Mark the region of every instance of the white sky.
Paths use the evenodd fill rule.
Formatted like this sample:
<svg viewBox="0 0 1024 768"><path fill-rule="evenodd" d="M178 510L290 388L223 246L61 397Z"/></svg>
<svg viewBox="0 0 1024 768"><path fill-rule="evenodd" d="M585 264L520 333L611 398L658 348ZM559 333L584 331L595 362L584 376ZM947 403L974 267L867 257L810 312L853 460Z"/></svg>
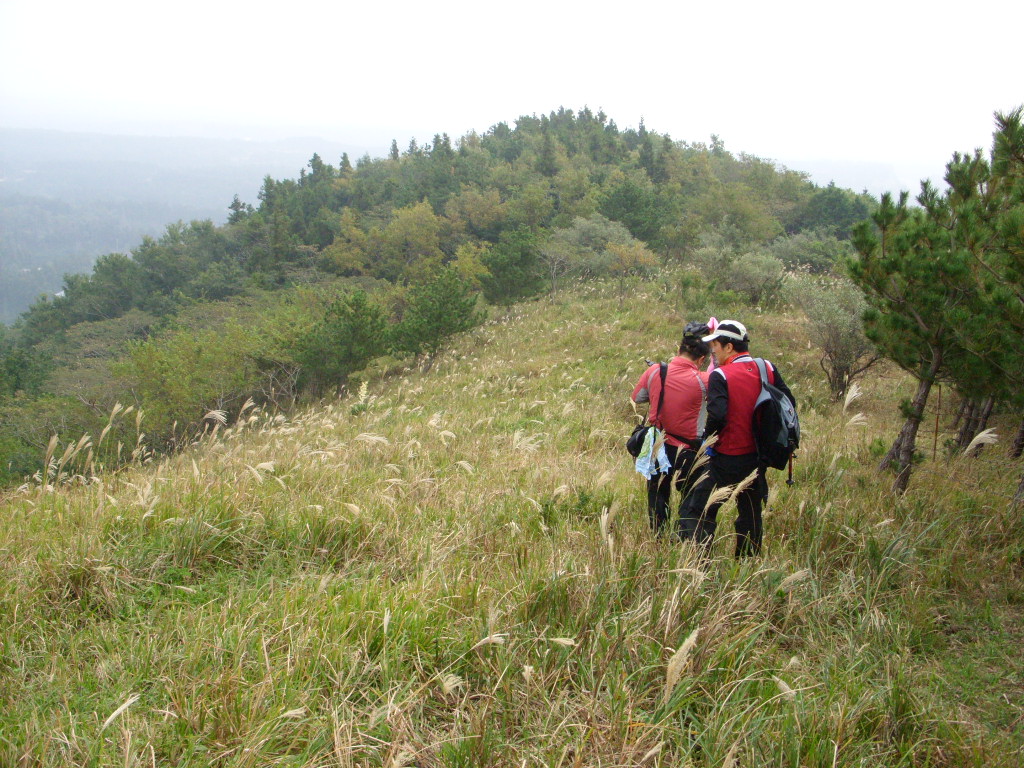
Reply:
<svg viewBox="0 0 1024 768"><path fill-rule="evenodd" d="M353 2L180 0L161 6L142 0L0 0L0 126L185 135L316 135L384 153L394 137L403 149L412 135L425 142L438 132L459 135L561 107L602 109L623 128L638 125L641 115L650 129L687 141L705 141L716 132L731 151L759 155L856 189L913 188L923 175L938 177L953 151L989 147L994 113L1024 104L1024 4L1016 0L864 0L852 4L815 0L613 3L602 0L414 3L394 0Z"/></svg>

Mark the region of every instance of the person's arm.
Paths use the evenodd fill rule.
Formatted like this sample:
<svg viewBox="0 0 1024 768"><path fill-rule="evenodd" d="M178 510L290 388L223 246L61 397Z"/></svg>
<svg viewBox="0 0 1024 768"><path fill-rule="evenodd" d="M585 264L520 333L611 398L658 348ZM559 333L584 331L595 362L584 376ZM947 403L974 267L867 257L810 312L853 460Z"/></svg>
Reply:
<svg viewBox="0 0 1024 768"><path fill-rule="evenodd" d="M724 427L728 408L728 391L725 377L719 368L711 374L708 381L707 402L707 417L702 441L721 432Z"/></svg>
<svg viewBox="0 0 1024 768"><path fill-rule="evenodd" d="M641 376L631 396L632 401L638 404L645 403L649 403L651 395L650 388L650 381L652 372L658 370L658 365L654 364L645 371Z"/></svg>
<svg viewBox="0 0 1024 768"><path fill-rule="evenodd" d="M773 372L773 385L789 398L795 410L797 406L795 398L791 391L784 381L781 372L778 367L771 363L771 367Z"/></svg>

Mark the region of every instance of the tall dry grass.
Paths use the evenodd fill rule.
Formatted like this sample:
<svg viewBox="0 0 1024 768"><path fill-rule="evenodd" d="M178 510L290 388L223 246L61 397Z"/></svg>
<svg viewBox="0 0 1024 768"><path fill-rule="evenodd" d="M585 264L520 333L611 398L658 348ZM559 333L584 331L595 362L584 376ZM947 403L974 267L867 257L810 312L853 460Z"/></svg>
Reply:
<svg viewBox="0 0 1024 768"><path fill-rule="evenodd" d="M706 561L691 547L653 538L647 529L643 485L621 447L631 425L627 398L648 357L667 357L687 314L670 282L637 284L630 303L613 287L594 286L518 308L467 335L430 373L379 378L355 396L288 418L250 406L226 417L181 454L116 471L67 472L75 456L87 456L89 441L51 452L44 475L5 500L0 517L0 763L13 765L440 766L1004 765L1022 749L1019 731L992 727L941 684L945 618L961 599L1012 604L1019 592L1020 525L1003 504L1013 480L961 456L896 501L871 469L872 440L888 433L903 379L878 377L841 405L832 405L798 315L738 313L753 331L756 350L776 360L801 401L805 438L792 487L774 475L763 557L735 563L727 540ZM722 511L721 539L731 534L729 505Z"/></svg>

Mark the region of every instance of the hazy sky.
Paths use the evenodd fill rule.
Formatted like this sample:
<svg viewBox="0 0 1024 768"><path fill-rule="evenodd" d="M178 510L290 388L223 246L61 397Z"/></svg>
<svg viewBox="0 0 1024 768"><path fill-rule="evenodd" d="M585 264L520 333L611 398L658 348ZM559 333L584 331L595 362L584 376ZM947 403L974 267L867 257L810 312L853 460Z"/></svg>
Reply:
<svg viewBox="0 0 1024 768"><path fill-rule="evenodd" d="M994 114L1024 103L1024 70L1021 46L1024 6L1019 0L896 0L831 3L814 0L616 3L519 0L515 2L350 2L181 0L161 4L131 0L0 0L0 126L185 135L264 136L318 135L384 153L392 137L404 148L412 135L424 142L440 131L454 136L562 107L602 109L622 127L637 126L642 116L648 128L685 141L705 141L715 132L732 152L747 151L858 189L913 188L924 174L939 177L951 152L989 146Z"/></svg>

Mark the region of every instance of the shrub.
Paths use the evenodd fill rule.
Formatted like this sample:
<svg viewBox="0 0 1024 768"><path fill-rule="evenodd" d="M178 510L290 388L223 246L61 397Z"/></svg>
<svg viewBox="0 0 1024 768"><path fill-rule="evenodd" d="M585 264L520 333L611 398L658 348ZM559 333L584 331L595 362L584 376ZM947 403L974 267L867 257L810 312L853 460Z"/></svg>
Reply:
<svg viewBox="0 0 1024 768"><path fill-rule="evenodd" d="M810 230L787 237L779 238L767 247L768 252L780 260L790 270L802 268L813 273L831 273L838 264L843 264L844 259L853 255L853 250L848 242L839 239L829 232L822 230Z"/></svg>
<svg viewBox="0 0 1024 768"><path fill-rule="evenodd" d="M841 399L854 378L868 369L880 357L864 333L862 318L868 304L858 287L847 278L813 276L805 273L790 274L787 280L786 291L790 302L804 311L810 323L811 336L821 351L820 364L826 375L833 400Z"/></svg>
<svg viewBox="0 0 1024 768"><path fill-rule="evenodd" d="M755 306L773 306L781 299L781 290L785 277L785 269L782 262L764 250L755 250L740 255L734 258L728 266L727 271L720 283L722 287L734 291Z"/></svg>
<svg viewBox="0 0 1024 768"><path fill-rule="evenodd" d="M331 305L323 319L296 341L296 358L303 367L303 378L318 394L331 382L340 389L351 374L362 369L369 361L385 352L387 326L383 310L362 291L358 291L337 300Z"/></svg>
<svg viewBox="0 0 1024 768"><path fill-rule="evenodd" d="M546 266L551 280L552 290L556 290L558 277L569 275L584 279L614 275L619 277L646 272L656 264L656 258L643 242L633 237L625 226L595 213L587 218L577 217L570 227L556 230L541 250L542 259Z"/></svg>

